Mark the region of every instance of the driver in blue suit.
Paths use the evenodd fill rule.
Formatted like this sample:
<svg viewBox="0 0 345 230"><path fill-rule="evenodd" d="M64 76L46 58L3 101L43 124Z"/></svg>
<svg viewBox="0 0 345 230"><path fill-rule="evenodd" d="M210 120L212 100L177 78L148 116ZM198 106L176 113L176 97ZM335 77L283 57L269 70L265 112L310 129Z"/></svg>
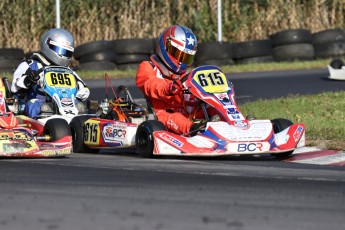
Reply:
<svg viewBox="0 0 345 230"><path fill-rule="evenodd" d="M32 118L33 118L40 114L42 105L46 100L45 94L37 82L40 80L40 71L43 67L53 65L67 67L71 60L74 50L74 37L66 30L58 28L54 28L46 32L42 37L40 48L40 52L33 54L30 59L26 60L19 64L19 65L14 73L11 87L11 91L19 97L25 97L25 103L24 114ZM76 77L78 91L76 96L78 100L84 101L89 97L90 91L82 79L73 71L73 73Z"/></svg>

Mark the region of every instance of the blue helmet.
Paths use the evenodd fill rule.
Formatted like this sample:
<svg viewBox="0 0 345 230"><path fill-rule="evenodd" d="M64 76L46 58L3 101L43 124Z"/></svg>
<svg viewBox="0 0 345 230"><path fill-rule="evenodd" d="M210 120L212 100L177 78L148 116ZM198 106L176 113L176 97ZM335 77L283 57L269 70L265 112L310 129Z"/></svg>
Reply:
<svg viewBox="0 0 345 230"><path fill-rule="evenodd" d="M192 65L197 49L197 39L194 33L187 27L179 25L173 25L165 30L160 36L158 44L156 48L157 54L164 63L168 68L168 69L177 74L183 73Z"/></svg>

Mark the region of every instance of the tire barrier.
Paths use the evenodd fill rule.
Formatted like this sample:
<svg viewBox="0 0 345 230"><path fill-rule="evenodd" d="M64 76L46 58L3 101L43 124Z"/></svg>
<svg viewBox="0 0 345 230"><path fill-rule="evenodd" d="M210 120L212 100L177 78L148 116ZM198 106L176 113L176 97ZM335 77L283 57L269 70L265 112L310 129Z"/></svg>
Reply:
<svg viewBox="0 0 345 230"><path fill-rule="evenodd" d="M25 55L23 49L15 48L0 48L0 73L9 72L9 73L13 73L18 66L20 62L24 59Z"/></svg>
<svg viewBox="0 0 345 230"><path fill-rule="evenodd" d="M340 59L345 57L345 30L338 28L320 31L312 34L309 29L293 29L283 30L270 35L265 39L240 42L203 42L199 43L197 52L195 59L194 66L207 65L225 66L226 65L258 63L303 60L310 60L322 58L336 58ZM157 44L157 38L129 38L131 39L105 40L94 41L79 45L75 48L74 59L78 62L74 68L81 70L112 70L117 69L122 70L137 69L140 63L145 60L149 60L149 56L153 53ZM14 48L0 48L0 72L13 72L23 58L34 52L28 52L25 56L22 49Z"/></svg>
<svg viewBox="0 0 345 230"><path fill-rule="evenodd" d="M304 29L288 29L290 30L285 30L269 35L271 41L273 45L273 55L275 61L285 61L306 60L313 60L315 55L314 48L312 42L312 35L310 30Z"/></svg>
<svg viewBox="0 0 345 230"><path fill-rule="evenodd" d="M117 57L115 61L116 65L117 65L118 69L123 70L131 69L138 66L142 61L149 60L150 55L154 52L154 39L140 39L135 38L131 39L121 39L112 41L113 46L113 50L117 53Z"/></svg>
<svg viewBox="0 0 345 230"><path fill-rule="evenodd" d="M79 63L76 67L76 69L81 70L86 70L90 71L95 70L112 70L117 69L115 62L117 57L117 53L113 49L113 45L111 41L103 40L97 40L99 41L94 41L80 45L75 48L74 57Z"/></svg>
<svg viewBox="0 0 345 230"><path fill-rule="evenodd" d="M135 38L133 39L122 39L109 41L103 40L95 41L84 44L77 46L75 50L74 57L79 63L77 69L84 70L112 70L116 69L123 70L131 69L137 67L141 62L145 60L149 60L149 56L154 52L154 39L139 39Z"/></svg>
<svg viewBox="0 0 345 230"><path fill-rule="evenodd" d="M203 42L199 44L198 43L197 53L195 57L195 61L194 65L196 66L205 65L215 65L219 66L224 65L229 65L234 64L233 57L233 48L231 43L227 42Z"/></svg>
<svg viewBox="0 0 345 230"><path fill-rule="evenodd" d="M264 40L255 40L236 43L233 46L234 56L234 60L236 64L246 64L255 63L272 62L273 60L273 53L272 44L271 40L267 39L262 39Z"/></svg>
<svg viewBox="0 0 345 230"><path fill-rule="evenodd" d="M313 34L313 43L315 50L315 57L318 58L340 58L344 56L345 54L345 31L341 29L337 28L335 29L330 29L318 32Z"/></svg>

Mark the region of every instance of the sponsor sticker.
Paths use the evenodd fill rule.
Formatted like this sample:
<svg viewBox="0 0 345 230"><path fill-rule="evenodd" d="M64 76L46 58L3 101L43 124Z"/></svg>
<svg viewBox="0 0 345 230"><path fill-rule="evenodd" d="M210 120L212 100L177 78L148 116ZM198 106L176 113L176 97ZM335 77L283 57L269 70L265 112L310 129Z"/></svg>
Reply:
<svg viewBox="0 0 345 230"><path fill-rule="evenodd" d="M297 142L300 138L302 134L303 130L303 127L302 126L298 126L296 130L293 135L295 142Z"/></svg>
<svg viewBox="0 0 345 230"><path fill-rule="evenodd" d="M117 126L111 123L104 125L103 128L102 133L105 141L114 141L119 138L123 139L126 138L126 129L120 128Z"/></svg>
<svg viewBox="0 0 345 230"><path fill-rule="evenodd" d="M248 127L246 122L239 120L241 121L236 121L234 122L234 126L240 128L247 128Z"/></svg>
<svg viewBox="0 0 345 230"><path fill-rule="evenodd" d="M159 136L163 139L168 141L174 145L180 147L184 146L183 145L183 143L177 139L166 133L160 133Z"/></svg>
<svg viewBox="0 0 345 230"><path fill-rule="evenodd" d="M242 143L232 143L228 144L227 148L229 152L246 153L257 153L269 151L270 146L269 143L265 142L244 142Z"/></svg>

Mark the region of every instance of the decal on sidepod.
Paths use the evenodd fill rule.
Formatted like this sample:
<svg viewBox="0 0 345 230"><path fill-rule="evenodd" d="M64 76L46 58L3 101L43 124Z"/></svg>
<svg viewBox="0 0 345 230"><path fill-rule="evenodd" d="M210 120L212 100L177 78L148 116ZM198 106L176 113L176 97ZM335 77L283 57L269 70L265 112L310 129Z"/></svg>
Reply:
<svg viewBox="0 0 345 230"><path fill-rule="evenodd" d="M110 123L106 124L105 124L102 129L102 135L104 139L105 142L110 142L114 141L118 139L125 139L127 134L126 127L120 126L119 126L115 123L116 124Z"/></svg>
<svg viewBox="0 0 345 230"><path fill-rule="evenodd" d="M208 125L212 127L215 131L219 133L220 136L222 136L231 141L241 141L252 142L262 140L266 140L270 135L272 130L272 126L270 121L268 120L261 120L257 122L256 120L249 122L250 126L248 129L240 129L228 124L225 122L209 122Z"/></svg>

